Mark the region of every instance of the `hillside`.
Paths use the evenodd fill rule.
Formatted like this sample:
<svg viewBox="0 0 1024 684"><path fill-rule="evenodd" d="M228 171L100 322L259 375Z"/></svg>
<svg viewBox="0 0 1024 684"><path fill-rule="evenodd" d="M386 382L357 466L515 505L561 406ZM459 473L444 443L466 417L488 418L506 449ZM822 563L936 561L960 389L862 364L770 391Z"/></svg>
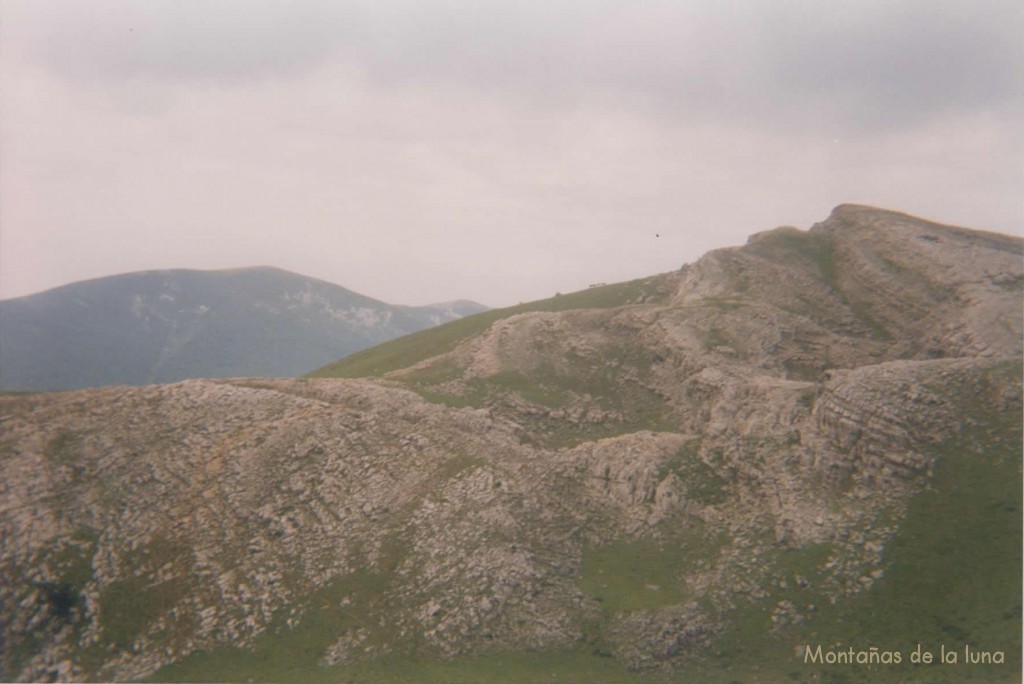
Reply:
<svg viewBox="0 0 1024 684"><path fill-rule="evenodd" d="M486 309L469 301L421 307L393 306L350 291L336 285L268 267L216 271L169 270L134 273L75 283L35 295L0 301L0 390L54 390L123 384L134 385L202 377L256 376L260 377L295 376L359 349Z"/></svg>
<svg viewBox="0 0 1024 684"><path fill-rule="evenodd" d="M0 679L142 679L182 681L605 682L1020 681L1021 669L1022 240L846 204L807 231L784 227L756 235L743 247L717 250L675 272L468 317L351 355L306 378L194 380L170 385L0 397L0 604ZM960 665L916 665L909 658L916 646L960 651ZM837 666L834 654L873 649L903 660ZM985 665L965 663L964 647L1002 656ZM833 663L808 661L808 647L833 656Z"/></svg>

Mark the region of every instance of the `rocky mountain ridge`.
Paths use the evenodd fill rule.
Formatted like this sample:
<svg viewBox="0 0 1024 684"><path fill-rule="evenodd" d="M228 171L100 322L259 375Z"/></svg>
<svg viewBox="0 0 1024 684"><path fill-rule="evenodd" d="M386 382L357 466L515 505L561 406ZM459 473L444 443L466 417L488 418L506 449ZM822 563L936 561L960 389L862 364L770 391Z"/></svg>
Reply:
<svg viewBox="0 0 1024 684"><path fill-rule="evenodd" d="M378 378L233 379L0 398L0 577L2 653L3 674L18 679L223 679L292 676L240 663L226 647L268 667L300 657L277 650L279 643L302 643L302 677L331 677L392 662L443 662L522 652L571 653L575 669L597 662L621 679L646 671L685 681L728 681L741 649L769 656L807 682L821 673L798 668L800 649L818 639L883 638L887 624L904 625L893 640L958 633L995 640L1019 664L1019 588L998 573L1019 578L1022 244L1019 239L936 224L875 208L844 206L807 232L785 227L757 235L744 247L714 251L681 271L539 303L534 311L492 312L459 322L458 336L437 328L349 358L322 371L339 376L379 353ZM981 580L999 591L974 601L1005 612L1000 622L966 608L933 624L945 597L915 583L924 575L942 578L944 593ZM972 549L969 536L1009 530L1010 554L953 568L921 538ZM1020 677L1013 667L995 672L995 681Z"/></svg>

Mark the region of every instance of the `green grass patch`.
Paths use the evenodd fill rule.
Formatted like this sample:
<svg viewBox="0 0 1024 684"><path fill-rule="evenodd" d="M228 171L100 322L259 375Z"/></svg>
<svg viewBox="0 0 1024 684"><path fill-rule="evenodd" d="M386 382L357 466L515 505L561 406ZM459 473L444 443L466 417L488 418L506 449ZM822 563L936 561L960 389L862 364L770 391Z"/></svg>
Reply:
<svg viewBox="0 0 1024 684"><path fill-rule="evenodd" d="M584 443L633 433L642 430L649 430L655 432L674 432L677 428L677 422L671 417L667 417L660 414L652 414L639 421L608 421L596 423L583 423L576 425L567 422L547 419L538 422L536 430L523 439L544 448L556 450L572 448Z"/></svg>
<svg viewBox="0 0 1024 684"><path fill-rule="evenodd" d="M43 449L43 456L48 460L59 465L68 465L74 463L77 458L77 453L82 441L82 435L77 432L65 429L59 429L55 435L48 440Z"/></svg>
<svg viewBox="0 0 1024 684"><path fill-rule="evenodd" d="M599 601L605 614L658 608L685 602L689 597L686 591L683 574L691 566L696 549L684 545L649 539L635 540L619 540L603 545L585 549L579 585L581 591Z"/></svg>
<svg viewBox="0 0 1024 684"><path fill-rule="evenodd" d="M760 235L758 239L748 244L745 250L781 264L800 263L813 266L825 282L833 289L837 289L837 269L833 243L827 234L800 230L793 228L781 228Z"/></svg>
<svg viewBox="0 0 1024 684"><path fill-rule="evenodd" d="M550 368L546 369L542 368L537 372L537 378L532 378L520 373L512 371L502 371L485 379L487 383L517 394L528 402L554 409L562 408L571 402L571 392L561 380ZM554 382L546 382L544 378L552 378Z"/></svg>
<svg viewBox="0 0 1024 684"><path fill-rule="evenodd" d="M723 503L728 497L728 481L719 475L717 471L700 458L701 440L697 438L685 443L663 467L665 471L664 475L674 473L684 484L688 498L702 505L708 506ZM719 461L722 455L718 452Z"/></svg>
<svg viewBox="0 0 1024 684"><path fill-rule="evenodd" d="M461 392L442 391L441 384L451 379L444 371L435 371L434 366L405 378L411 388L426 400L454 408L473 407L480 408L491 402L500 402L504 396L515 394L527 402L554 409L563 407L571 401L571 395L557 383L544 378L554 378L553 373L539 372L537 380L517 371L503 371L484 378L471 378L461 382Z"/></svg>
<svg viewBox="0 0 1024 684"><path fill-rule="evenodd" d="M331 672L322 681L354 683L437 684L515 684L549 682L565 684L623 684L665 681L661 677L644 676L625 670L612 659L598 655L586 649L495 653L449 661L406 659L372 663L362 666Z"/></svg>
<svg viewBox="0 0 1024 684"><path fill-rule="evenodd" d="M115 648L121 650L129 650L135 640L145 632L152 622L171 609L182 599L188 597L188 586L180 580L173 580L157 583L152 583L142 578L134 577L129 579L115 581L108 585L101 594L101 622L103 639Z"/></svg>
<svg viewBox="0 0 1024 684"><path fill-rule="evenodd" d="M170 666L154 674L148 681L289 682L303 681L312 684L455 684L520 684L524 682L555 682L565 684L622 684L667 681L659 676L644 676L622 669L614 660L596 655L585 649L491 653L474 657L445 660L409 656L391 657L345 667L322 667L315 664L308 652L301 662L293 657L287 663L262 657L256 652L238 650L226 661L223 653L217 652L218 663L216 668L192 667L205 664L194 658L182 662L189 667ZM282 651L292 642L290 638L280 646ZM294 645L302 649L307 645L297 641Z"/></svg>
<svg viewBox="0 0 1024 684"><path fill-rule="evenodd" d="M102 649L125 650L130 649L135 640L149 630L154 622L189 596L191 588L189 582L181 578L188 575L193 563L191 550L160 538L153 538L137 549L126 554L122 562L124 569L121 579L112 582L101 590L99 600L100 645ZM167 564L178 565L176 578L161 582L153 582L159 570Z"/></svg>
<svg viewBox="0 0 1024 684"><path fill-rule="evenodd" d="M524 401L547 410L525 415L515 415L515 419L530 426L528 439L538 446L556 449L570 447L586 441L605 438L642 430L673 431L679 420L664 399L643 385L642 380L650 374L654 360L646 351L623 344L609 344L592 357L569 356L566 365L557 370L551 363L542 363L529 372L505 370L486 377L460 380L456 368L442 362L409 374L402 379L425 400L455 408L472 407L492 407L500 412ZM448 385L455 380L459 380L457 385ZM565 408L566 414L557 413Z"/></svg>
<svg viewBox="0 0 1024 684"><path fill-rule="evenodd" d="M712 326L703 333L701 340L702 346L706 351L714 349L718 347L730 347L734 344L726 331L716 326Z"/></svg>

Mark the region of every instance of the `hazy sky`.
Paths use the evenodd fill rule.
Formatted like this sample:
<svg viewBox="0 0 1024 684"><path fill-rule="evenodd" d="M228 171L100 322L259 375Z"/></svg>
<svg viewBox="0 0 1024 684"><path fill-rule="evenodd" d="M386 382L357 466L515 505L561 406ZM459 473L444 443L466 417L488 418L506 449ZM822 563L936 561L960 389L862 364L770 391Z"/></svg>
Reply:
<svg viewBox="0 0 1024 684"><path fill-rule="evenodd" d="M465 297L496 306L675 269L712 248L743 243L750 233L784 224L807 228L843 202L869 203L951 223L1020 234L1024 232L1024 7L1022 0L697 0L337 1L203 0L1 0L0 10L0 297L17 296L85 278L156 268L218 268L268 264L324 279L392 303L421 304Z"/></svg>

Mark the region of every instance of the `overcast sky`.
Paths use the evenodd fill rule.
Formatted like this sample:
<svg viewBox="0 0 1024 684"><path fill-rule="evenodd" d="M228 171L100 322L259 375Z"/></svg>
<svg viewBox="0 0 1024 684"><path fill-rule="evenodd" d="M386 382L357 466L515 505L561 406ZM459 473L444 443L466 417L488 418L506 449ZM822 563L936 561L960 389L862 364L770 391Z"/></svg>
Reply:
<svg viewBox="0 0 1024 684"><path fill-rule="evenodd" d="M961 225L1024 235L1024 3L1019 0L713 0L321 1L219 0L1 0L0 27L0 298L15 297L84 278L158 268L220 268L268 264L324 279L391 303L418 304L468 297L495 307L670 270L713 248L743 243L750 233L780 225L811 226L841 202L867 203Z"/></svg>

